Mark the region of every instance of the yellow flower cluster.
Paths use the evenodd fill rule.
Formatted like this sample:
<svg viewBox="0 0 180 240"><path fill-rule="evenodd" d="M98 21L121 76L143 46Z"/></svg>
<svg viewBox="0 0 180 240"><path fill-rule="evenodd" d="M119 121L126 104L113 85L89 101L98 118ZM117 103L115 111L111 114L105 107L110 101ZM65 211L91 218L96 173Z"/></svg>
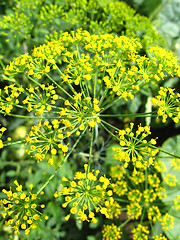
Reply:
<svg viewBox="0 0 180 240"><path fill-rule="evenodd" d="M173 52L166 50L158 46L154 46L150 48L149 51L151 55L151 56L156 63L159 69L158 73L159 72L166 72L170 75L175 75L180 76L180 67L178 62L178 58L173 54Z"/></svg>
<svg viewBox="0 0 180 240"><path fill-rule="evenodd" d="M27 104L27 111L30 112L34 110L36 111L35 114L37 116L41 115L45 112L43 111L51 111L53 106L55 105L57 100L61 98L57 95L57 94L53 85L50 85L46 86L45 84L41 84L40 87L38 86L34 88L31 86L25 90L29 91L28 92L28 96L22 101L23 104Z"/></svg>
<svg viewBox="0 0 180 240"><path fill-rule="evenodd" d="M174 205L176 210L180 209L180 195L176 195L178 196L174 199Z"/></svg>
<svg viewBox="0 0 180 240"><path fill-rule="evenodd" d="M178 123L180 118L180 109L179 105L180 101L180 94L174 92L175 89L160 87L160 89L158 92L159 95L158 95L150 100L154 106L158 106L158 112L157 110L158 117L162 117L162 122L164 123L166 122L168 117L169 117L176 123Z"/></svg>
<svg viewBox="0 0 180 240"><path fill-rule="evenodd" d="M62 6L57 6L59 5L53 4L51 2L51 4L43 6L42 7L40 11L39 18L43 23L42 26L48 26L50 23L52 26L53 21L59 22L56 20L60 17L59 16L63 14L63 10ZM60 22L56 24L59 26L60 24Z"/></svg>
<svg viewBox="0 0 180 240"><path fill-rule="evenodd" d="M134 134L134 130L133 132L134 123L130 123L130 127L128 127L124 130L119 130L119 137L120 141L119 143L120 147L113 147L112 150L115 151L114 158L119 161L123 163L123 165L126 169L131 161L133 163L135 167L140 168L145 168L150 165L154 163L153 162L157 153L158 153L158 149L155 149L154 145L156 144L156 139L146 140L147 136L151 134L149 126L141 127L143 126L139 125L138 128Z"/></svg>
<svg viewBox="0 0 180 240"><path fill-rule="evenodd" d="M42 214L38 209L40 208L44 208L45 206L44 204L40 205L40 206L36 204L37 195L31 192L33 187L32 183L29 187L29 189L28 193L23 192L22 187L15 179L14 183L16 186L16 190L14 193L11 189L8 191L4 189L2 191L6 196L7 194L7 198L1 199L0 202L0 207L2 210L1 216L5 219L8 219L5 221L5 225L9 226L13 229L14 233L19 233L19 229L24 230L26 235L28 235L31 229L35 229L37 227L38 221L42 221L44 219L48 220L48 217L43 215Z"/></svg>
<svg viewBox="0 0 180 240"><path fill-rule="evenodd" d="M42 13L39 15L42 15L42 20L44 20L44 14L51 22L52 20L53 16L56 22L56 14L58 10L63 20L67 23L69 28L76 27L86 29L95 34L99 33L103 34L112 32L117 33L120 35L124 35L138 39L147 50L149 46L158 44L160 46L164 46L165 42L159 33L154 29L150 20L146 17L136 14L135 10L130 7L129 5L122 1L115 1L117 0L109 1L105 1L103 4L97 1L89 0L90 1L85 0L81 1L79 0L73 0L66 3L61 10L60 5L47 5L46 9L42 8ZM49 22L45 21L43 22L47 27ZM102 14L97 14L100 12ZM126 30L124 33L124 28Z"/></svg>
<svg viewBox="0 0 180 240"><path fill-rule="evenodd" d="M65 208L69 205L71 206L70 213L64 219L68 221L71 215L72 214L77 216L75 217L81 221L90 221L94 223L97 221L94 211L97 213L99 212L104 215L108 218L110 218L108 211L110 205L113 204L114 200L112 196L113 194L112 190L107 190L111 185L110 180L104 176L99 177L99 180L97 177L100 171L99 170L88 172L88 165L86 164L84 165L85 173L80 172L76 172L75 176L73 181L69 181L66 177L62 177L62 181L67 184L63 187L61 192L55 192L54 196L57 197L63 195L65 196L65 200L66 202L61 205Z"/></svg>
<svg viewBox="0 0 180 240"><path fill-rule="evenodd" d="M157 235L151 239L155 240L167 240L167 238L161 234L159 235Z"/></svg>
<svg viewBox="0 0 180 240"><path fill-rule="evenodd" d="M138 220L142 215L147 217L149 221L153 224L154 222L159 221L165 225L166 220L163 215L161 211L161 207L159 206L159 202L162 198L166 197L165 189L162 187L162 183L156 173L146 175L146 170L138 169L140 170L134 169L131 175L128 169L123 169L122 166L117 165L110 168L109 174L112 180L112 184L111 184L113 192L114 199L119 199L118 203L121 207L121 212L122 209L127 211L127 216L129 220L133 219L134 220ZM177 199L176 203L178 201L178 197ZM119 177L118 175L119 172ZM119 210L119 205L118 208Z"/></svg>
<svg viewBox="0 0 180 240"><path fill-rule="evenodd" d="M10 85L6 85L3 90L3 93L0 88L0 110L1 110L6 114L10 113L13 109L13 107L20 103L19 102L18 98L24 91L23 87L22 86L18 87L14 85L16 84L12 84Z"/></svg>
<svg viewBox="0 0 180 240"><path fill-rule="evenodd" d="M147 226L143 226L140 224L136 227L138 228L134 228L132 231L133 235L133 240L148 240L148 237L149 231Z"/></svg>
<svg viewBox="0 0 180 240"><path fill-rule="evenodd" d="M6 15L4 15L2 19L0 21L0 26L4 31L11 29L11 30L9 33L9 35L11 35L15 38L16 38L20 37L25 39L29 38L30 35L29 35L33 27L33 24L31 23L29 18L23 13L18 13L16 10L16 12ZM8 35L6 32L5 35ZM6 40L9 41L9 39ZM9 37L10 39L10 36Z"/></svg>
<svg viewBox="0 0 180 240"><path fill-rule="evenodd" d="M102 235L102 240L117 240L121 239L122 232L121 232L119 227L118 227L114 224L113 223L110 225L105 225L103 226Z"/></svg>
<svg viewBox="0 0 180 240"><path fill-rule="evenodd" d="M173 169L180 171L180 159L178 158L171 158L171 165Z"/></svg>
<svg viewBox="0 0 180 240"><path fill-rule="evenodd" d="M53 166L53 162L54 156L58 153L57 149L61 150L64 154L68 152L68 145L63 143L63 139L70 136L72 134L69 132L67 132L66 135L63 134L61 129L59 127L60 122L56 119L55 119L50 123L49 121L45 121L42 125L41 121L37 126L32 126L30 131L26 139L26 143L30 145L30 149L26 149L26 153L30 155L30 154L36 158L38 162L43 160L49 152L51 155L51 157L48 162Z"/></svg>
<svg viewBox="0 0 180 240"><path fill-rule="evenodd" d="M166 184L171 187L176 186L176 185L178 182L178 181L175 176L169 173L167 173L164 177L164 179L163 179Z"/></svg>
<svg viewBox="0 0 180 240"><path fill-rule="evenodd" d="M67 85L79 85L82 91L88 96L87 92L92 91L92 85L95 94L99 87L100 87L113 92L113 97L114 95L127 100L127 98L133 99L135 94L145 82L154 81L158 81L164 77L164 72L156 62L144 56L140 56L138 52L142 47L140 43L134 39L130 39L124 36L115 37L111 34L106 34L92 35L88 32L84 30L76 30L78 31L69 33L65 32L61 34L58 40L53 40L45 44L38 47L33 50L32 57L26 54L18 58L8 66L6 67L5 72L7 76L11 77L20 72L24 72L25 75L40 79L45 75L52 81L49 72L56 70L61 78ZM75 93L75 87L71 87L72 92ZM89 89L85 88L84 82L88 85ZM62 72L61 67L62 63L64 71ZM129 67L126 62L131 63ZM153 75L156 71L156 76Z"/></svg>
<svg viewBox="0 0 180 240"><path fill-rule="evenodd" d="M167 213L160 219L161 224L163 229L168 230L169 228L173 228L174 224L174 217Z"/></svg>

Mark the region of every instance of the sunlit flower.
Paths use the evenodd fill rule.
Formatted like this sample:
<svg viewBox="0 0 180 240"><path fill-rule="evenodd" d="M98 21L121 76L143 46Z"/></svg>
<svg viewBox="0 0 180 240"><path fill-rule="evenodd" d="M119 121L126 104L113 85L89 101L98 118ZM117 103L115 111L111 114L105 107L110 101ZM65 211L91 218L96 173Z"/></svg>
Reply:
<svg viewBox="0 0 180 240"><path fill-rule="evenodd" d="M61 192L56 192L55 197L63 195L65 196L65 203L62 204L62 207L70 206L70 214L65 217L65 220L68 220L71 214L73 215L75 214L77 219L81 221L89 221L96 222L95 213L93 212L99 212L104 215L108 218L110 218L110 215L108 213L109 206L115 201L112 196L113 194L112 190L108 189L110 186L110 180L104 176L98 178L99 170L88 172L88 166L86 163L84 166L85 171L84 173L80 172L76 172L75 176L73 181L70 181L63 177L64 185Z"/></svg>

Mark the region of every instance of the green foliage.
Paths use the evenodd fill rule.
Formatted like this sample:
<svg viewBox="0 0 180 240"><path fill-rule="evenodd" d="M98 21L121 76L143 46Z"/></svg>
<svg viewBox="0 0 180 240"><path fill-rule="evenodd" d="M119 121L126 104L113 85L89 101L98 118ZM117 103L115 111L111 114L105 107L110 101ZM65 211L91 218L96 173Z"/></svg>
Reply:
<svg viewBox="0 0 180 240"><path fill-rule="evenodd" d="M162 173L162 177L164 181L164 187L166 190L167 195L168 196L163 199L162 199L164 203L166 203L168 207L168 212L175 217L175 223L173 228L166 231L167 236L171 239L173 240L178 239L180 235L180 231L179 227L180 223L180 217L179 219L180 214L180 210L179 208L175 208L172 204L172 199L176 199L179 194L180 196L180 187L179 183L180 179L179 168L180 168L179 159L173 158L174 157L169 158L165 152L161 152L160 155L160 161L165 165L165 169ZM162 148L163 150L167 152L171 152L173 154L179 154L180 152L179 148L180 140L180 135L177 135L177 136L170 138L163 143ZM167 174L169 174L177 179L177 184L170 186L171 185L167 180Z"/></svg>

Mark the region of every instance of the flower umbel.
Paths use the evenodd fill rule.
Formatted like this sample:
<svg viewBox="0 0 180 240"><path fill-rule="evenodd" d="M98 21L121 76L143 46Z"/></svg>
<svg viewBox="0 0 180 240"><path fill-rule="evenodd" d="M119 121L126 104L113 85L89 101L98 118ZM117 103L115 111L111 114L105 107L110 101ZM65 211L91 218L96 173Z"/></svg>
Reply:
<svg viewBox="0 0 180 240"><path fill-rule="evenodd" d="M54 196L57 197L61 195L65 195L65 203L61 206L66 207L71 205L70 214L65 217L65 220L68 220L72 214L76 214L76 218L82 221L90 221L95 223L98 220L96 220L94 211L103 214L108 218L110 217L108 213L108 206L112 204L114 200L112 196L112 190L107 190L110 185L110 180L104 176L102 176L98 179L99 170L88 172L88 166L86 163L84 166L85 171L84 173L80 172L76 172L75 176L73 181L70 181L64 177L61 179L67 184L63 187L61 192L56 192Z"/></svg>
<svg viewBox="0 0 180 240"><path fill-rule="evenodd" d="M44 204L40 206L39 207L36 203L37 195L32 193L31 191L33 187L32 183L29 187L29 192L27 193L23 192L22 189L22 185L20 185L15 179L14 183L16 186L16 190L14 193L11 189L8 191L4 189L3 188L2 192L7 195L7 198L1 199L0 202L0 207L4 211L0 214L5 220L6 218L5 225L9 226L10 225L14 231L14 233L19 233L19 229L24 230L26 235L28 235L31 229L33 229L37 227L38 221L42 221L44 219L48 220L48 217L43 215L38 209L40 208L44 208Z"/></svg>
<svg viewBox="0 0 180 240"><path fill-rule="evenodd" d="M105 225L103 226L102 235L102 240L117 240L121 239L121 236L122 232L121 232L119 227L118 227L114 224L113 223L110 225Z"/></svg>
<svg viewBox="0 0 180 240"><path fill-rule="evenodd" d="M134 134L133 130L134 124L130 122L130 127L128 127L124 130L119 130L119 137L120 141L119 143L120 147L118 148L113 147L112 151L115 151L115 156L114 154L115 159L119 160L124 163L124 167L127 168L131 160L135 167L142 168L146 168L147 166L152 164L156 154L159 153L157 152L159 151L152 146L156 144L156 139L151 139L150 141L146 140L146 137L151 134L149 126L141 127L143 126L139 125L138 128Z"/></svg>

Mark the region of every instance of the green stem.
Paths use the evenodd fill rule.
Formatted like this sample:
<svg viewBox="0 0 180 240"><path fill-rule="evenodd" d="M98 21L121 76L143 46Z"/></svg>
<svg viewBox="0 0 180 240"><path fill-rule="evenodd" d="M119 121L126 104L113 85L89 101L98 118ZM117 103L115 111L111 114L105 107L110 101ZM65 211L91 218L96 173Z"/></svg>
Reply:
<svg viewBox="0 0 180 240"><path fill-rule="evenodd" d="M94 79L94 98L96 98L97 82L98 75L98 71L96 71Z"/></svg>
<svg viewBox="0 0 180 240"><path fill-rule="evenodd" d="M33 82L39 86L40 86L42 85L29 76L27 77Z"/></svg>
<svg viewBox="0 0 180 240"><path fill-rule="evenodd" d="M0 60L0 65L1 65L3 69L5 69L5 65L3 63L1 59Z"/></svg>
<svg viewBox="0 0 180 240"><path fill-rule="evenodd" d="M107 93L109 89L107 88L106 88L100 100L99 105L100 106L106 96Z"/></svg>
<svg viewBox="0 0 180 240"><path fill-rule="evenodd" d="M130 114L132 113L128 114L120 114L116 115L106 114L105 115L101 114L101 117L147 117L147 115L149 115L151 116L149 117L153 117L158 115L150 115L151 114L155 113L155 111L152 112L142 113L132 114L134 113Z"/></svg>
<svg viewBox="0 0 180 240"><path fill-rule="evenodd" d="M46 75L56 86L68 96L72 99L75 99L66 91L56 82L46 73Z"/></svg>
<svg viewBox="0 0 180 240"><path fill-rule="evenodd" d="M11 146L11 145L25 143L27 141L25 140L20 140L18 141L5 143L4 146Z"/></svg>
<svg viewBox="0 0 180 240"><path fill-rule="evenodd" d="M148 145L151 147L159 150L159 151L164 153L168 155L173 157L178 158L180 159L180 156L178 156L169 152L166 151L160 148L153 145Z"/></svg>
<svg viewBox="0 0 180 240"><path fill-rule="evenodd" d="M81 60L81 56L79 50L79 45L77 44L76 46L78 55L78 59Z"/></svg>
<svg viewBox="0 0 180 240"><path fill-rule="evenodd" d="M5 115L19 118L32 119L56 119L54 118L59 119L59 117L42 117L28 116L14 114L8 113L6 113L2 111L0 111L0 113L4 114Z"/></svg>
<svg viewBox="0 0 180 240"><path fill-rule="evenodd" d="M71 149L67 154L63 160L61 161L59 165L54 172L48 179L44 184L38 191L36 195L40 195L39 194L47 185L54 177L57 173L57 172L60 168L63 162L66 161L73 151L77 145L87 129L87 127L86 127L80 136L75 143Z"/></svg>
<svg viewBox="0 0 180 240"><path fill-rule="evenodd" d="M18 166L33 164L36 162L34 161L30 161L26 160L25 162L24 160L19 162L4 161L1 163L5 166L9 166L7 165L12 166L17 166L20 165Z"/></svg>
<svg viewBox="0 0 180 240"><path fill-rule="evenodd" d="M88 167L88 173L90 170L90 168L92 160L92 150L93 146L94 132L95 131L93 127L91 135L90 149L89 152Z"/></svg>
<svg viewBox="0 0 180 240"><path fill-rule="evenodd" d="M124 227L127 223L131 221L131 218L128 218L127 220L122 223L119 227L121 230L123 226Z"/></svg>
<svg viewBox="0 0 180 240"><path fill-rule="evenodd" d="M141 216L140 223L141 224L142 224L144 217L145 213L145 209L144 208Z"/></svg>
<svg viewBox="0 0 180 240"><path fill-rule="evenodd" d="M115 197L113 197L114 200L121 203L129 203L129 200L117 198ZM121 210L122 210L122 209L121 208Z"/></svg>
<svg viewBox="0 0 180 240"><path fill-rule="evenodd" d="M120 100L119 97L116 99L112 100L110 104L109 104L104 107L104 104L103 105L103 106L102 105L103 109L103 112L109 108L116 104L116 102L118 102Z"/></svg>
<svg viewBox="0 0 180 240"><path fill-rule="evenodd" d="M101 119L101 123L100 123L103 128L113 137L117 140L119 141L120 139L115 135L107 128L105 126L102 122L102 121ZM103 120L103 122L104 122L104 121Z"/></svg>
<svg viewBox="0 0 180 240"><path fill-rule="evenodd" d="M101 123L102 122L111 128L112 128L117 131L119 132L119 129L105 121L101 119ZM100 114L100 116L101 116L101 115Z"/></svg>
<svg viewBox="0 0 180 240"><path fill-rule="evenodd" d="M158 18L159 13L162 12L162 11L167 5L171 3L171 0L169 0L163 4L161 4L155 9L156 10L152 12L149 16L150 21L154 21L153 20Z"/></svg>
<svg viewBox="0 0 180 240"><path fill-rule="evenodd" d="M57 65L58 64L55 64L56 68L60 75L61 74L62 76L63 73L62 72Z"/></svg>

